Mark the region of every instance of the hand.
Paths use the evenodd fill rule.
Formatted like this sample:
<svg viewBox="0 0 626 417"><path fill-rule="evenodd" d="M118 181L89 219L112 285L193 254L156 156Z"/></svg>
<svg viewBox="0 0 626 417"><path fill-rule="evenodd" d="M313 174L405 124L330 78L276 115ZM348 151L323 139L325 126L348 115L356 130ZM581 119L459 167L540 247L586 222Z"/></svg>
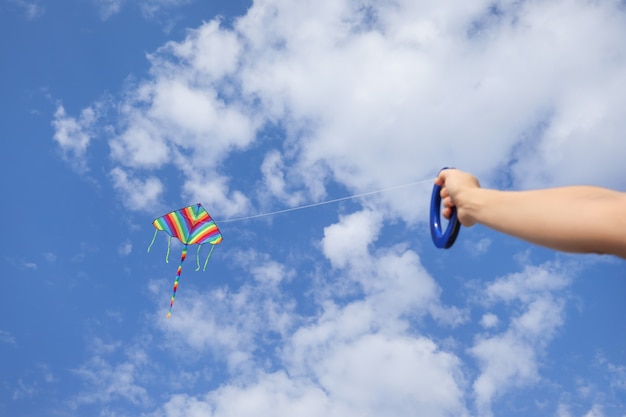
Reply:
<svg viewBox="0 0 626 417"><path fill-rule="evenodd" d="M453 207L456 207L458 220L463 226L471 226L478 223L490 228L535 244L566 252L612 254L626 259L626 218L623 214L626 206L626 193L599 187L587 186L573 186L521 191L504 191L481 188L479 182L473 175L454 169L441 170L434 183L442 187L440 194L444 208L441 213L449 220Z"/></svg>
<svg viewBox="0 0 626 417"><path fill-rule="evenodd" d="M442 211L444 218L449 219L452 213L452 208L456 206L458 219L462 225L468 227L473 225L477 222L471 217L469 208L471 191L481 188L479 182L473 175L456 169L446 169L441 171L435 180L435 184L442 187L440 194L442 199L444 208Z"/></svg>

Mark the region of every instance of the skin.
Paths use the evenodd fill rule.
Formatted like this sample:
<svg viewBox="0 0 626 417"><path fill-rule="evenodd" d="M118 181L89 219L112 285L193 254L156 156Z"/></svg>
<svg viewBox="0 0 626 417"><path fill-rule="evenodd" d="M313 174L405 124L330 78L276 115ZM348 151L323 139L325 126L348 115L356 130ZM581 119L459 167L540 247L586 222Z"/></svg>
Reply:
<svg viewBox="0 0 626 417"><path fill-rule="evenodd" d="M626 259L626 193L590 186L575 186L526 191L503 191L481 188L477 179L471 174L455 169L447 169L440 172L434 183L442 186L441 195L444 207L442 211L443 216L449 219L452 207L456 207L458 219L462 225L469 227L477 223L535 244L566 252L610 254Z"/></svg>

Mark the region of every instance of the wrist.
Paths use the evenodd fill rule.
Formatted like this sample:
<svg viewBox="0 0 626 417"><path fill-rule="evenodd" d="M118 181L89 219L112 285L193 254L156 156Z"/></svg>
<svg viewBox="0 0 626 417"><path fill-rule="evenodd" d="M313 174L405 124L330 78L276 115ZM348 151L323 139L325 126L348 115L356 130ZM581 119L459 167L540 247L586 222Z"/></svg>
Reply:
<svg viewBox="0 0 626 417"><path fill-rule="evenodd" d="M488 191L479 187L469 187L458 194L455 204L457 208L457 212L458 218L462 225L468 227L480 222L480 215L484 206Z"/></svg>

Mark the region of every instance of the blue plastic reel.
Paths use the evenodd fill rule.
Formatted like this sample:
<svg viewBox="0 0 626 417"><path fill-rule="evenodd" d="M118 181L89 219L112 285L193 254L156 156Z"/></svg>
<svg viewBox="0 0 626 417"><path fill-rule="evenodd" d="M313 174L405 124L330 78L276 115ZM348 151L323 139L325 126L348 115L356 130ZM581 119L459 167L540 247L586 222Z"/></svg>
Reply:
<svg viewBox="0 0 626 417"><path fill-rule="evenodd" d="M461 224L458 220L456 207L452 207L452 213L447 227L444 233L442 233L441 220L441 195L440 197L441 186L434 185L431 198L430 223L431 236L434 244L438 248L448 249L453 245L459 233ZM448 169L448 167L445 167L441 170Z"/></svg>

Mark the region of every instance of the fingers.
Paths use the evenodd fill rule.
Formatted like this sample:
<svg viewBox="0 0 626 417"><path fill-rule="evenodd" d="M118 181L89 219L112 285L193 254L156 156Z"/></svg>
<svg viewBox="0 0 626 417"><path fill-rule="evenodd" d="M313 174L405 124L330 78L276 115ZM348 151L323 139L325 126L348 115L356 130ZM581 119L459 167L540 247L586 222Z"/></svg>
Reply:
<svg viewBox="0 0 626 417"><path fill-rule="evenodd" d="M434 183L442 187L440 191L440 196L442 200L443 209L442 209L441 213L445 218L449 220L452 214L453 208L455 204L446 185L446 180L452 176L454 172L459 171L453 168L443 169L445 170L440 171Z"/></svg>
<svg viewBox="0 0 626 417"><path fill-rule="evenodd" d="M442 188L441 192L440 190L440 195L442 199L443 205L445 207L453 207L455 204L452 198L446 188Z"/></svg>
<svg viewBox="0 0 626 417"><path fill-rule="evenodd" d="M443 199L443 206L446 208L451 208L455 206L455 204L452 198L448 197Z"/></svg>

